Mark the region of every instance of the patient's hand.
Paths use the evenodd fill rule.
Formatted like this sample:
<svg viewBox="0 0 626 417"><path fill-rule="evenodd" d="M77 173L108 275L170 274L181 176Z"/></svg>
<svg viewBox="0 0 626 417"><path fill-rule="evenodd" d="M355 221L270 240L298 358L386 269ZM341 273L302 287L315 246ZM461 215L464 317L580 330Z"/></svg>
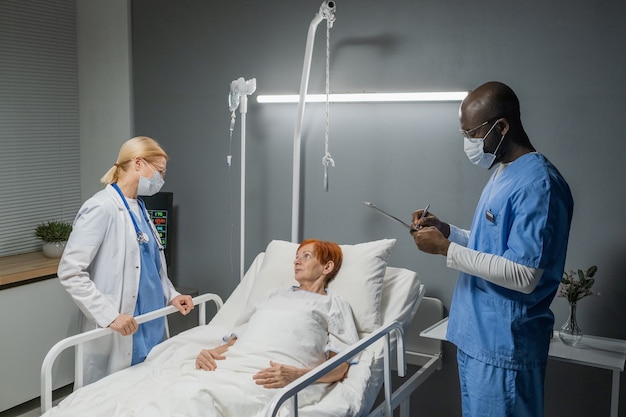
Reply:
<svg viewBox="0 0 626 417"><path fill-rule="evenodd" d="M226 357L216 349L203 349L199 354L196 359L196 369L200 370L213 371L217 368L216 360L224 360Z"/></svg>
<svg viewBox="0 0 626 417"><path fill-rule="evenodd" d="M257 385L261 385L265 388L281 388L305 374L310 369L304 369L277 363L270 361L270 367L262 370L255 374L253 377Z"/></svg>

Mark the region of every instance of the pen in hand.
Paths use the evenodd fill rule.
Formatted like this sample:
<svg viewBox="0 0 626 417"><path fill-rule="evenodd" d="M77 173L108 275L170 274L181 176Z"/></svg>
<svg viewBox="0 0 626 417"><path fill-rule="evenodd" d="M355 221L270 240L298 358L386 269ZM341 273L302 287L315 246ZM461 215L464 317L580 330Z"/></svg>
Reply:
<svg viewBox="0 0 626 417"><path fill-rule="evenodd" d="M428 213L428 209L429 211L430 204L427 204L422 213L419 217L418 220L425 218L425 217ZM415 232L413 231L417 231L422 227L417 224L415 224L411 229L411 233Z"/></svg>

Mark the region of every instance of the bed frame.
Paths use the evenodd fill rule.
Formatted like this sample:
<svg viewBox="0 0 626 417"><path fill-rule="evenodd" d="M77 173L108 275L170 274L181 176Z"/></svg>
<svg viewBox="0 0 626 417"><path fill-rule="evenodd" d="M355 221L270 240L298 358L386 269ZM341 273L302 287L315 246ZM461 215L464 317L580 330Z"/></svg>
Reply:
<svg viewBox="0 0 626 417"><path fill-rule="evenodd" d="M408 329L406 338L401 323L394 322L375 331L368 337L355 344L352 348L338 355L280 390L275 395L265 417L275 417L281 405L288 400L294 401L291 410L296 410L295 414L297 417L297 393L305 387L378 340L384 338L384 379L383 388L385 400L366 416L373 417L394 416L393 411L400 406L399 417L410 417L410 396L429 376L442 367L442 352L441 341L423 338L419 336L419 332L442 319L443 315L443 304L437 298L423 297L423 288L420 292L422 299L415 316ZM397 361L397 374L401 377L405 376L406 364L417 365L419 369L399 386L396 390L392 391L391 377L392 373L391 352L400 353L396 355ZM391 344L394 331L398 337L395 346Z"/></svg>
<svg viewBox="0 0 626 417"><path fill-rule="evenodd" d="M406 339L401 323L393 322L380 328L354 345L349 350L338 355L276 392L265 416L271 417L276 416L281 405L287 401L292 401L294 413L297 417L297 394L308 385L367 347L383 339L384 347L383 363L384 367L383 380L384 401L369 413L367 417L392 416L395 409L400 407L400 417L410 416L410 396L428 377L442 366L441 341L420 338L418 332L443 318L443 306L439 300L423 296L424 290L422 285L420 292L421 302L414 319L408 328ZM41 412L44 413L52 407L52 367L59 354L69 347L75 347L75 375L74 390L83 386L83 343L110 334L113 330L106 328L92 330L64 339L53 346L44 359L41 371ZM219 311L224 301L216 294L205 294L193 298L194 305L199 305L199 325L206 325L206 303L213 301ZM395 354L397 361L396 371L400 378L404 376L407 363L420 366L417 372L407 379L393 393L391 379L394 368L391 357ZM136 317L137 323L142 323L177 312L173 305Z"/></svg>

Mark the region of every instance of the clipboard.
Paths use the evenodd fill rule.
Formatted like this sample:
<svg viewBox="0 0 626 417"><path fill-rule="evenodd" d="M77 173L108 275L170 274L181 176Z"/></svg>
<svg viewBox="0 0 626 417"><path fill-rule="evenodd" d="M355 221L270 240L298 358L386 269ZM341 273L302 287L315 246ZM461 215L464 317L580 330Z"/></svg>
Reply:
<svg viewBox="0 0 626 417"><path fill-rule="evenodd" d="M410 225L396 217L382 210L372 203L370 202L362 202L362 204L366 205L366 206L374 209L378 212L390 219L401 224L401 225L410 230L416 230Z"/></svg>

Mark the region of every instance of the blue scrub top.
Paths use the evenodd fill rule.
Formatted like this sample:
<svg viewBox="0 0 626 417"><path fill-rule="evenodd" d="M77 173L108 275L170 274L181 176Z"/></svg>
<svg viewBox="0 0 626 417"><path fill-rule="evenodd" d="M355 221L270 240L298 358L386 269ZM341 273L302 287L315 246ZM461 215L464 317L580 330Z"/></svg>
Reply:
<svg viewBox="0 0 626 417"><path fill-rule="evenodd" d="M569 187L556 168L542 154L530 153L517 159L501 170L496 170L485 187L475 212L470 232L468 247L481 252L502 256L509 260L529 267L543 269L543 274L537 286L531 294L510 290L466 273L460 273L453 297L449 318L447 338L469 356L492 365L512 369L527 369L545 366L555 317L549 308L557 290L563 273L573 207L573 201Z"/></svg>
<svg viewBox="0 0 626 417"><path fill-rule="evenodd" d="M134 315L137 316L165 307L165 299L159 271L161 266L159 248L154 234L147 220L144 206L142 201L138 199L142 215L135 218L139 227L149 238L148 242L139 244L141 260L141 268L138 295ZM143 362L151 349L165 339L165 318L159 318L140 325L137 331L133 335L133 353L131 365Z"/></svg>

